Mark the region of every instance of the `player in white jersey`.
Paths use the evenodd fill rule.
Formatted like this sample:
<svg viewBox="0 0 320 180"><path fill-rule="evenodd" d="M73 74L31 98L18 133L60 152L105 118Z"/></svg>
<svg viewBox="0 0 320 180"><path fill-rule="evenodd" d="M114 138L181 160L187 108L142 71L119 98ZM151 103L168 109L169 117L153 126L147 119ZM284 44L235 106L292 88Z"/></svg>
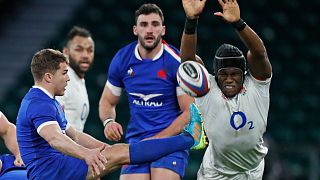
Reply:
<svg viewBox="0 0 320 180"><path fill-rule="evenodd" d="M225 21L233 26L242 41L248 49L247 59L237 47L229 44L224 44L220 46L216 52L213 64L214 66L214 76L210 75L212 84L209 93L200 98L196 98L196 103L199 107L204 119L204 127L209 141L209 145L206 151L200 168L198 172L198 180L212 180L249 179L262 179L264 168L264 158L268 150L263 144L263 135L266 129L269 106L269 90L272 74L272 70L264 44L257 34L240 18L240 9L236 0L218 0L221 6L223 11L213 13L217 16L222 17ZM191 60L195 60L197 37L196 31L198 19L205 5L206 0L182 0L184 8L187 18L181 44L181 57L182 61Z"/></svg>
<svg viewBox="0 0 320 180"><path fill-rule="evenodd" d="M68 34L66 40L66 44L62 52L69 58L68 74L70 78L70 82L66 88L65 95L57 98L58 101L62 104L64 108L65 114L70 124L76 129L80 131L83 131L85 123L87 119L89 112L89 101L85 81L84 77L86 72L88 71L93 61L94 55L94 42L90 33L87 29L82 28L78 27L73 27Z"/></svg>

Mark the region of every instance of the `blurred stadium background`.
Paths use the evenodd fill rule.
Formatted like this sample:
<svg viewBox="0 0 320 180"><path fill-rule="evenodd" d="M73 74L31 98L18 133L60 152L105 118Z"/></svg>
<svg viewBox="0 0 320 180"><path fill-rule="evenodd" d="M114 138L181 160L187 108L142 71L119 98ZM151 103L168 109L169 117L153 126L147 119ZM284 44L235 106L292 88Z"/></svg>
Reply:
<svg viewBox="0 0 320 180"><path fill-rule="evenodd" d="M320 83L318 71L320 66L320 35L320 17L317 11L320 7L320 0L311 0L307 2L296 0L269 1L265 0L255 1L251 0L243 1L239 0L241 11L241 16L250 26L254 28L264 41L273 67L273 78L271 86L271 100L267 131L265 139L269 147L269 152L266 158L266 165L264 179L270 180L285 179L320 180L320 125L319 114L320 98ZM164 13L167 32L164 38L167 42L179 47L181 35L184 23L184 14L180 0L161 0L156 1L138 0L53 0L0 0L0 109L8 118L11 122L15 123L16 115L22 98L33 84L29 66L33 54L43 48L49 48L62 49L64 37L70 28L75 25L86 27L92 32L96 45L96 53L94 65L86 76L87 85L91 106L89 118L85 128L86 132L99 139L105 141L102 125L98 118L98 102L106 80L106 73L111 59L119 48L136 39L132 32L132 26L134 22L134 11L142 4L146 2L156 3L161 7ZM205 11L200 17L198 32L198 53L205 62L207 68L212 73L212 61L215 50L221 43L229 43L239 46L242 51L246 51L231 27L213 15L213 11L221 10L215 0L208 0ZM184 180L195 180L197 171L202 159L203 151L191 152L189 164ZM118 108L117 120L125 126L129 118L127 99L123 97ZM117 180L119 176L119 170L101 179ZM0 153L8 152L3 143L0 143Z"/></svg>

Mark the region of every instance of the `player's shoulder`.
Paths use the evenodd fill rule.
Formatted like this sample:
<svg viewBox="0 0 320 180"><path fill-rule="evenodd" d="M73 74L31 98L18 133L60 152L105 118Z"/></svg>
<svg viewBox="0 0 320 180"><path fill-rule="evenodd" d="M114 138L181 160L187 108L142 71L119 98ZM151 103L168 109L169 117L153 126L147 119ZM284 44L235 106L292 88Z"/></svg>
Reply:
<svg viewBox="0 0 320 180"><path fill-rule="evenodd" d="M165 42L166 41L161 42L163 43L163 47L164 53L166 53L170 56L166 56L169 57L170 60L172 60L172 62L180 64L181 61L180 54L179 50L174 46Z"/></svg>
<svg viewBox="0 0 320 180"><path fill-rule="evenodd" d="M39 101L45 101L50 100L50 98L46 93L41 90L37 88L31 88L27 94L25 95L24 99L30 101L28 102Z"/></svg>
<svg viewBox="0 0 320 180"><path fill-rule="evenodd" d="M268 86L270 84L272 77L272 75L270 78L264 79L258 79L253 76L250 72L247 72L247 74L245 76L244 84L248 84L247 85L251 84L263 86L264 85Z"/></svg>
<svg viewBox="0 0 320 180"><path fill-rule="evenodd" d="M169 53L172 54L178 55L179 57L180 52L174 45L170 44L163 40L162 43L164 47L164 50Z"/></svg>

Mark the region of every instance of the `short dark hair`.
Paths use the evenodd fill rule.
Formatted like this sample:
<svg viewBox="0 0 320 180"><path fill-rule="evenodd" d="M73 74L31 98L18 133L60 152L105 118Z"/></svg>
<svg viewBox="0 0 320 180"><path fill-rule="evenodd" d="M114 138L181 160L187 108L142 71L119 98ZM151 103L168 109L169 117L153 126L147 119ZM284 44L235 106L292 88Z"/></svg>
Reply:
<svg viewBox="0 0 320 180"><path fill-rule="evenodd" d="M155 4L147 3L148 4L144 4L140 6L138 10L135 11L135 24L137 24L138 15L139 17L141 14L146 15L148 15L152 13L158 14L161 18L162 22L163 25L164 21L164 18L162 10Z"/></svg>
<svg viewBox="0 0 320 180"><path fill-rule="evenodd" d="M68 43L76 36L84 37L85 38L92 37L92 36L89 30L85 28L77 26L74 26L69 32L66 37L65 44L65 46L68 46Z"/></svg>
<svg viewBox="0 0 320 180"><path fill-rule="evenodd" d="M66 62L68 65L68 60L66 56L61 53L60 51L52 49L42 49L34 54L34 55L31 62L31 71L35 82L36 81L41 81L45 73L50 73L55 74L56 72L60 67L60 63Z"/></svg>

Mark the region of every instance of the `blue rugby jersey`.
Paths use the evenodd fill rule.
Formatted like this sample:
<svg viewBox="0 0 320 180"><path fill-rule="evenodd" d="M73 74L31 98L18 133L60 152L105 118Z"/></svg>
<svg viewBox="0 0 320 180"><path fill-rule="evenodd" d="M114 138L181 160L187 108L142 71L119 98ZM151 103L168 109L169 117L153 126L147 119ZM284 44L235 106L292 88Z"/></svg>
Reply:
<svg viewBox="0 0 320 180"><path fill-rule="evenodd" d="M177 98L177 96L183 92L178 88L178 84L176 78L176 73L180 63L180 58L177 49L163 41L161 50L155 57L154 59L142 59L139 54L137 49L138 45L137 41L132 43L119 50L113 58L108 70L107 85L116 96L120 96L123 89L124 89L129 103L131 117L127 127L126 138L127 142L137 142L143 139L154 135L169 126L181 113Z"/></svg>
<svg viewBox="0 0 320 180"><path fill-rule="evenodd" d="M16 125L17 129L17 138L21 155L29 171L29 178L38 177L43 173L48 173L48 171L51 171L52 178L57 177L55 173L58 172L59 167L55 161L59 161L59 157L64 155L50 146L45 139L44 139L38 134L43 126L55 123L59 125L61 129L61 133L65 133L65 131L69 126L65 117L62 109L60 105L57 100L50 96L45 90L37 88L32 88L25 96L21 102L21 106L18 113Z"/></svg>

